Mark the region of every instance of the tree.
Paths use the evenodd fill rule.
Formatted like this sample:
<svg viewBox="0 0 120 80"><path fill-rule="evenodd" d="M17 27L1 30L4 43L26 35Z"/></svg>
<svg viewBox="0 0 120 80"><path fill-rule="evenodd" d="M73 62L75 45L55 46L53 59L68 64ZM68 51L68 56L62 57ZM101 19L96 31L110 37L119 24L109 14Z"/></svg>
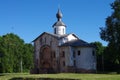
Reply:
<svg viewBox="0 0 120 80"><path fill-rule="evenodd" d="M0 46L1 44L0 48L0 52L4 55L1 59L1 61L3 69L2 68L3 71L1 72L13 72L16 71L14 72L18 71L19 68L15 66L19 66L17 62L19 62L19 58L20 58L22 54L22 50L24 42L23 40L19 38L20 37L12 33L9 34L7 34L2 36L2 40L0 42Z"/></svg>
<svg viewBox="0 0 120 80"><path fill-rule="evenodd" d="M28 43L24 44L24 50L23 55L24 53L23 60L23 65L24 71L29 71L32 67L33 69L33 48L32 44L26 44Z"/></svg>
<svg viewBox="0 0 120 80"><path fill-rule="evenodd" d="M92 42L91 44L95 46L96 48L96 55L102 55L105 47L103 46L101 42Z"/></svg>
<svg viewBox="0 0 120 80"><path fill-rule="evenodd" d="M113 12L111 16L108 16L108 18L106 18L106 26L105 27L101 27L100 30L101 30L100 35L101 39L108 42L107 53L107 55L109 55L108 59L112 62L116 64L120 64L120 0L115 0L111 5L111 6L113 10Z"/></svg>
<svg viewBox="0 0 120 80"><path fill-rule="evenodd" d="M4 35L0 37L0 56L1 54L0 61L0 72L5 72L3 73L8 72L21 72L21 62L25 63L24 64L23 66L22 64L23 70L24 72L25 70L30 68L32 65L32 60L33 50L33 46L31 44L27 44L23 42L25 41L18 36L12 33L10 33L5 35Z"/></svg>

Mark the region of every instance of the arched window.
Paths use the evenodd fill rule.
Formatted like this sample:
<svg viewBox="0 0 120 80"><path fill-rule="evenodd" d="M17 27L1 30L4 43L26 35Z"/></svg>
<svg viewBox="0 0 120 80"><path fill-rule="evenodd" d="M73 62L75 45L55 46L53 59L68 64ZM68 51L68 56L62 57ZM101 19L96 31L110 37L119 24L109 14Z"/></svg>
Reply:
<svg viewBox="0 0 120 80"><path fill-rule="evenodd" d="M63 61L63 66L65 66L65 61Z"/></svg>
<svg viewBox="0 0 120 80"><path fill-rule="evenodd" d="M65 57L65 53L66 52L62 51L62 57Z"/></svg>

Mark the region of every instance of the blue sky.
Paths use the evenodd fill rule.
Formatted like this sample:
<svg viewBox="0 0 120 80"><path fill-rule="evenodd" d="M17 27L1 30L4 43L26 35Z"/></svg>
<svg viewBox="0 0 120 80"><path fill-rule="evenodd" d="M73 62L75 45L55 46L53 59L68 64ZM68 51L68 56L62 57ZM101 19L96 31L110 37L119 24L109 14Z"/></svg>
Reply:
<svg viewBox="0 0 120 80"><path fill-rule="evenodd" d="M109 16L110 16L112 12L110 4L115 0L0 0L0 36L4 35L11 32L16 34L22 38L27 43L29 43L42 33L44 32L48 32L53 33L53 29L52 26L56 21L56 14L58 10L58 6L60 6L61 12L62 10L63 16L62 20L67 26L67 33L75 33L79 38L88 42L100 41L103 45L107 45L107 43L105 41L101 40L99 35L100 29L98 28L106 26L105 25L105 19Z"/></svg>

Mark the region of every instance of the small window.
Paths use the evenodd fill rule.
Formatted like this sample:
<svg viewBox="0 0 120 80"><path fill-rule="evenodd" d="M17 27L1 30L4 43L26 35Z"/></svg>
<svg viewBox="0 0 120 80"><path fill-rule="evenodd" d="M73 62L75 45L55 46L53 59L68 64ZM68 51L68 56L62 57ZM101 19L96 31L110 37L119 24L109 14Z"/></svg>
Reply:
<svg viewBox="0 0 120 80"><path fill-rule="evenodd" d="M63 61L63 66L65 66L65 61Z"/></svg>
<svg viewBox="0 0 120 80"><path fill-rule="evenodd" d="M95 51L93 49L92 54L94 57L95 55Z"/></svg>
<svg viewBox="0 0 120 80"><path fill-rule="evenodd" d="M80 49L79 51L78 49L78 55L82 54L81 53Z"/></svg>
<svg viewBox="0 0 120 80"><path fill-rule="evenodd" d="M62 57L65 57L65 53L66 52L62 51Z"/></svg>
<svg viewBox="0 0 120 80"><path fill-rule="evenodd" d="M75 59L75 51L73 51L73 56Z"/></svg>

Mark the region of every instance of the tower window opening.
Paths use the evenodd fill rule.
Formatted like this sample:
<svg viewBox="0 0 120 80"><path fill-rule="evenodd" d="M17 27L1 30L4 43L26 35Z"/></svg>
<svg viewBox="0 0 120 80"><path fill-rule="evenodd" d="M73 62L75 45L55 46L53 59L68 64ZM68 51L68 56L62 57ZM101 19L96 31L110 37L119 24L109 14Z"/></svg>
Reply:
<svg viewBox="0 0 120 80"><path fill-rule="evenodd" d="M54 30L54 34L56 34L56 27Z"/></svg>

